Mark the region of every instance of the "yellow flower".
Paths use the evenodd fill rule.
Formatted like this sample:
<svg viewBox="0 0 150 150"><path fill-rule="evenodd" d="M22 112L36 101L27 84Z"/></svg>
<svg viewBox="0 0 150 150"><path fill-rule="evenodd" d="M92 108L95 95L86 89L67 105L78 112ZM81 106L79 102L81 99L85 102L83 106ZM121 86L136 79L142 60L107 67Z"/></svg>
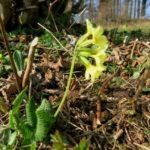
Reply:
<svg viewBox="0 0 150 150"><path fill-rule="evenodd" d="M92 82L96 81L94 80L98 78L105 69L104 65L101 64L101 67L100 65L98 66L91 65L87 67L86 68L85 77L88 81L90 78Z"/></svg>
<svg viewBox="0 0 150 150"><path fill-rule="evenodd" d="M108 43L107 38L103 35L103 30L100 26L96 27L93 27L89 20L86 20L87 29L87 33L80 37L76 45L77 49L77 53L80 61L83 63L86 68L85 77L87 79L91 79L92 82L94 82L96 78L98 78L105 69L105 67L103 64L107 57L105 51L108 47ZM90 62L89 58L93 58L95 61L94 65Z"/></svg>

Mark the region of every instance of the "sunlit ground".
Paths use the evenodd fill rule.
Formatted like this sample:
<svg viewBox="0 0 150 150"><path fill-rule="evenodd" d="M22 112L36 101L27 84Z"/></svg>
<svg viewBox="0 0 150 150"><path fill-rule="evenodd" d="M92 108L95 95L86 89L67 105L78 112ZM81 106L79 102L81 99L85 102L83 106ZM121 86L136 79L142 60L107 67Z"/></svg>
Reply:
<svg viewBox="0 0 150 150"><path fill-rule="evenodd" d="M146 19L148 20L144 19L139 19L141 20L134 20L129 22L119 23L112 23L114 22L110 23L104 23L106 24L100 23L100 24L103 28L108 29L118 28L119 31L128 31L139 30L139 29L145 33L150 32L150 20Z"/></svg>

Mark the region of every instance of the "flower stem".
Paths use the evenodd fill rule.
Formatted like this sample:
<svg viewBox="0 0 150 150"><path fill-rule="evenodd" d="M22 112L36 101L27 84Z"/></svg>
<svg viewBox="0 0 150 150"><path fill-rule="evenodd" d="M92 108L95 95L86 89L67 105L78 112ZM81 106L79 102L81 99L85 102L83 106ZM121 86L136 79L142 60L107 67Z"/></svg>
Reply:
<svg viewBox="0 0 150 150"><path fill-rule="evenodd" d="M57 117L59 113L62 109L63 106L65 102L66 101L70 86L71 82L74 69L76 57L77 57L76 48L75 46L73 58L72 59L71 66L69 74L69 77L67 83L66 89L62 99L59 105L59 106L56 111L54 115L55 119Z"/></svg>

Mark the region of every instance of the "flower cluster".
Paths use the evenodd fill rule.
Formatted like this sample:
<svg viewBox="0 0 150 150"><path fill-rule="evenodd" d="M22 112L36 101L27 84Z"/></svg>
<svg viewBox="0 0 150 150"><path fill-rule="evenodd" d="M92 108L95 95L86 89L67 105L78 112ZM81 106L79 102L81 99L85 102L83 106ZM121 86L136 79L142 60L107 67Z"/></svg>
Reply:
<svg viewBox="0 0 150 150"><path fill-rule="evenodd" d="M86 67L85 78L87 79L91 79L92 82L94 82L101 74L105 69L105 67L103 64L107 57L106 53L105 52L108 47L108 43L107 39L103 34L103 30L100 26L96 27L93 27L89 20L86 20L87 27L87 31L84 35L80 37L76 44L77 52L78 57L82 64ZM94 61L94 62L92 61L93 59Z"/></svg>

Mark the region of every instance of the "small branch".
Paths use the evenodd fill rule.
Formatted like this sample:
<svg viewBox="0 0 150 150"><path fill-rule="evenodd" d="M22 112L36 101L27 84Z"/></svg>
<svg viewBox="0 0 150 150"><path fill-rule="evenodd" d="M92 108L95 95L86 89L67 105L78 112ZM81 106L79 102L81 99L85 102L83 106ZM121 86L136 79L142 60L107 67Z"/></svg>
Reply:
<svg viewBox="0 0 150 150"><path fill-rule="evenodd" d="M10 61L13 71L15 75L16 83L18 91L21 91L20 77L18 76L16 67L14 62L13 58L12 54L13 55L9 47L9 44L5 29L3 21L0 15L0 27L4 41L6 49L6 50L8 53Z"/></svg>
<svg viewBox="0 0 150 150"><path fill-rule="evenodd" d="M38 37L34 38L34 39L31 43L28 55L28 63L23 77L22 84L22 88L26 87L28 83L30 74L31 72L33 62L34 58L35 49L37 45L38 41Z"/></svg>
<svg viewBox="0 0 150 150"><path fill-rule="evenodd" d="M61 43L55 36L52 32L39 23L38 24L38 25L48 32L49 34L50 32L50 34L61 47L66 51L68 51Z"/></svg>
<svg viewBox="0 0 150 150"><path fill-rule="evenodd" d="M147 79L150 78L150 68L145 68L143 75L140 77L139 82L137 86L137 88L134 98L133 109L136 111L138 111L137 104L137 100L139 96L139 95L142 91L143 86L144 88L144 84L145 84ZM149 66L149 61L147 61L148 63Z"/></svg>
<svg viewBox="0 0 150 150"><path fill-rule="evenodd" d="M150 147L147 147L141 144L139 144L135 142L133 144L142 149L143 150L150 150Z"/></svg>
<svg viewBox="0 0 150 150"><path fill-rule="evenodd" d="M137 38L134 42L133 46L131 50L130 60L131 59L132 59L136 45L138 41L138 40Z"/></svg>
<svg viewBox="0 0 150 150"><path fill-rule="evenodd" d="M96 105L96 113L93 120L93 126L92 124L94 131L100 124L101 126L101 112L102 114L101 105L101 99L99 100L97 100Z"/></svg>
<svg viewBox="0 0 150 150"><path fill-rule="evenodd" d="M119 129L115 134L113 137L115 140L118 140L123 133L124 132L123 129Z"/></svg>

